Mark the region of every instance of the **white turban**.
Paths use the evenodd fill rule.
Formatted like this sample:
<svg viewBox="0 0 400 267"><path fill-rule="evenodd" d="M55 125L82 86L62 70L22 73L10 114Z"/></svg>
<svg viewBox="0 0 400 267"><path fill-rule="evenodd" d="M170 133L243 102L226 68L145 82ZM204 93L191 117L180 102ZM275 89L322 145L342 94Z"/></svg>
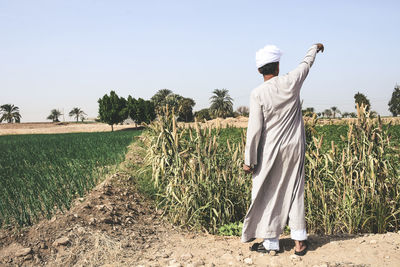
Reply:
<svg viewBox="0 0 400 267"><path fill-rule="evenodd" d="M256 54L256 62L257 68L259 68L269 63L278 62L280 61L280 58L282 54L282 52L279 48L274 45L268 45L263 48L257 51Z"/></svg>

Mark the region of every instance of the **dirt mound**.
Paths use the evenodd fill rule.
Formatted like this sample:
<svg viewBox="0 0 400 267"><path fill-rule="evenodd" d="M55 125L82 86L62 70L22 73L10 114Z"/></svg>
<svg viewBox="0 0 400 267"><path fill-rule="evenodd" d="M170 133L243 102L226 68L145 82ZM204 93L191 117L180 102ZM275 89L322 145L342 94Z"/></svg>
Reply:
<svg viewBox="0 0 400 267"><path fill-rule="evenodd" d="M56 265L62 264L67 266L76 265L84 266L107 262L112 263L120 256L119 252L130 257L127 262L133 263L138 261L139 252L145 250L148 244L157 240L156 230L163 224L156 213L151 209L151 204L137 193L130 180L132 178L124 174L116 173L95 188L87 197L78 199L71 209L63 214L59 212L50 220L44 220L37 224L17 232L10 230L1 230L0 235L0 264L11 265L30 265L34 266L47 264ZM164 225L162 232L169 228Z"/></svg>

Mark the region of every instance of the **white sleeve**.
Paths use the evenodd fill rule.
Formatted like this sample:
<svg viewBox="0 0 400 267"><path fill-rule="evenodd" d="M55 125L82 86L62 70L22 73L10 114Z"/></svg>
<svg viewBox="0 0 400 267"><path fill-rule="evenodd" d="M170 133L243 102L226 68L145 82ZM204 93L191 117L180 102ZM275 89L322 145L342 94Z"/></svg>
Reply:
<svg viewBox="0 0 400 267"><path fill-rule="evenodd" d="M264 119L261 105L259 103L256 98L253 92L250 97L250 103L249 118L247 132L245 151L245 164L249 166L253 166L257 165L258 146L263 127L263 123Z"/></svg>
<svg viewBox="0 0 400 267"><path fill-rule="evenodd" d="M301 63L299 64L297 68L290 72L288 74L290 81L300 85L303 83L308 74L310 69L314 62L317 52L317 45L312 45L309 49L305 57Z"/></svg>

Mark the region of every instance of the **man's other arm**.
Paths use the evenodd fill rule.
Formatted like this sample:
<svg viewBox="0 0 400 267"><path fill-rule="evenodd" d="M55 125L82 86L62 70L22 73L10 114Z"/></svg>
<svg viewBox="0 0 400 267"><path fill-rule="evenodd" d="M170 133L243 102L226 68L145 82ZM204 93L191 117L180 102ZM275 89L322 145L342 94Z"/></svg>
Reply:
<svg viewBox="0 0 400 267"><path fill-rule="evenodd" d="M258 146L263 127L263 120L264 122L263 114L261 106L257 100L257 97L253 91L250 97L250 109L246 140L245 153L245 160L243 168L247 172L253 172L253 167L257 165Z"/></svg>

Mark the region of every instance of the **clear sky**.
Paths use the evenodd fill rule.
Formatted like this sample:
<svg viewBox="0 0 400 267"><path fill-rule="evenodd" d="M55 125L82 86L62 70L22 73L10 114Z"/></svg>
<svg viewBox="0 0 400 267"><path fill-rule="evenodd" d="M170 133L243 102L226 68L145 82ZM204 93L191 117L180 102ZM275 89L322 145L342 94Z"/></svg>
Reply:
<svg viewBox="0 0 400 267"><path fill-rule="evenodd" d="M295 68L313 43L320 42L325 45L325 53L318 55L314 65L303 87L301 97L304 101L303 107L314 107L318 112L336 105L341 111L354 111L354 94L358 91L365 94L371 101L372 109L383 115L389 115L387 104L396 83L400 83L400 1L286 1L184 0L178 1L158 0L125 1L113 0L25 0L0 0L0 104L12 103L20 108L23 122L34 121L45 121L53 107L65 112L65 120L70 120L67 114L74 107L82 108L90 117L96 117L98 108L97 100L112 89L125 98L129 95L148 99L160 89L166 88L196 101L195 111L209 106L210 93L217 88L227 88L234 99L234 108L248 104L250 91L263 81L255 66L255 52L267 44L275 44L284 51L280 67L282 75Z"/></svg>

